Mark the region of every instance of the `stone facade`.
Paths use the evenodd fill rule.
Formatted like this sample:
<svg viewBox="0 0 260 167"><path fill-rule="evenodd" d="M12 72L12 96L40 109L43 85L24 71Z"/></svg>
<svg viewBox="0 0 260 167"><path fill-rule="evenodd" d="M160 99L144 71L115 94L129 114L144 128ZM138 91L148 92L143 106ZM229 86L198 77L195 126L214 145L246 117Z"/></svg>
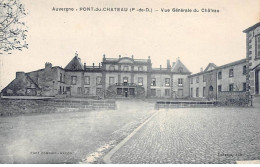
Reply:
<svg viewBox="0 0 260 167"><path fill-rule="evenodd" d="M246 55L248 66L248 74L247 78L248 80L247 84L249 85L248 89L249 89L251 95L259 95L260 93L260 84L259 86L260 78L260 34L260 23L258 23L250 27L243 31L245 34L246 32Z"/></svg>
<svg viewBox="0 0 260 167"><path fill-rule="evenodd" d="M203 98L208 99L217 100L219 92L226 91L241 91L246 92L246 73L247 75L246 68L247 68L246 59L241 60L226 64L218 67L212 63L209 64L205 70L200 72L201 73L194 74L189 76L190 84L190 97L195 98Z"/></svg>
<svg viewBox="0 0 260 167"><path fill-rule="evenodd" d="M171 66L169 59L167 62L167 68L152 68L151 58L145 59L134 59L134 57L129 57L107 58L104 54L102 63L97 66L87 66L84 62L83 66L77 52L75 56L64 69L56 66L53 68L51 63L46 63L45 68L40 70L27 73L22 72L18 72L17 75L22 74L9 84L2 92L5 96L19 95L24 96L30 95L35 96L58 96L87 97L110 98L146 98L144 97L153 98L184 98L189 96L188 88L189 86L188 79L189 71L179 59ZM21 78L33 83L28 85L23 82L20 82ZM26 93L26 90L33 88L35 93L31 94ZM15 92L24 92L19 94ZM23 90L19 90L21 86Z"/></svg>

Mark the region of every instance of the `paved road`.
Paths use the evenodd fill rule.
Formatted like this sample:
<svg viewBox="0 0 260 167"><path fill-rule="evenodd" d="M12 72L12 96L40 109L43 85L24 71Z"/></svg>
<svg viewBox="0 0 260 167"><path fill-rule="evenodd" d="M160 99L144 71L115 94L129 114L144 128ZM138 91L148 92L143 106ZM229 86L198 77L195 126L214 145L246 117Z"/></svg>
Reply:
<svg viewBox="0 0 260 167"><path fill-rule="evenodd" d="M260 160L260 115L259 108L199 108L189 109L175 109L160 111L160 113L139 130L134 136L111 157L112 163L234 163L239 160Z"/></svg>

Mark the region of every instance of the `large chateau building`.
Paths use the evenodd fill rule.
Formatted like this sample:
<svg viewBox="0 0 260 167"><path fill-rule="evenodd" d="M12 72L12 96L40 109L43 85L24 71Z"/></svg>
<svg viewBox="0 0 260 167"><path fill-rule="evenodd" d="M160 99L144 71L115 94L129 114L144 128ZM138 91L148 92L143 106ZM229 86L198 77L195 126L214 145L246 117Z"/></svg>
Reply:
<svg viewBox="0 0 260 167"><path fill-rule="evenodd" d="M171 64L169 60L167 60L167 68L152 68L151 58L145 59L135 59L132 57L107 58L104 54L102 63L97 66L89 66L83 65L77 53L76 52L75 56L64 69L56 66L53 68L51 63L46 63L45 68L35 71L27 73L21 72L16 72L16 79L11 82L7 87L3 89L3 95L26 95L53 96L62 95L78 97L88 97L97 96L103 98L138 97L154 97L177 98L184 98L189 96L189 88L188 75L191 74L179 59Z"/></svg>
<svg viewBox="0 0 260 167"><path fill-rule="evenodd" d="M83 65L77 53L64 69L55 65L54 68L51 63L46 63L45 68L35 71L27 73L21 72L16 72L16 78L7 86L2 91L3 96L60 96L114 98L169 98L173 99L180 98L198 98L216 100L221 92L245 92L252 95L259 95L260 55L260 22L243 31L246 33L246 58L241 60L229 63L221 66L217 66L212 62L203 70L193 75L178 58L175 62L166 61L166 68L153 68L151 59L135 59L134 56L128 57L108 58L104 55L101 63L97 66L87 66L85 62Z"/></svg>

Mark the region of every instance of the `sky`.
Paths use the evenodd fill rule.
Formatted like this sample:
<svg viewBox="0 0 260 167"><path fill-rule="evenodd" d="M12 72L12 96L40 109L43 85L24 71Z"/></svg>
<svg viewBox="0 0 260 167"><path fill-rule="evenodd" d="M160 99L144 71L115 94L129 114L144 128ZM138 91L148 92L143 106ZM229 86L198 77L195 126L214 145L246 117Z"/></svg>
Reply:
<svg viewBox="0 0 260 167"><path fill-rule="evenodd" d="M74 56L76 51L84 64L84 61L88 65L97 64L102 61L103 54L110 58L116 58L120 55L129 57L133 54L135 59L145 59L151 57L153 67L166 67L167 58L172 62L179 58L192 73L199 72L201 67L205 68L210 63L214 63L219 66L234 61L242 59L246 57L246 36L242 31L260 21L260 0L252 0L248 1L238 0L167 0L161 2L153 0L148 1L140 0L133 0L126 2L119 0L109 1L111 0L65 0L61 1L55 0L20 0L25 6L29 14L24 19L28 29L27 43L29 44L29 48L22 51L12 51L11 54L0 54L0 89L2 89L14 79L17 71L29 72L44 68L46 62L50 62L55 66L65 67ZM83 7L97 7L101 8L105 7L134 8L152 8L154 12L94 12L74 11ZM173 10L171 8L198 9L200 12L194 13L161 12L161 8ZM53 7L58 8L74 8L73 12L52 11ZM203 8L218 9L219 13L209 13L200 11Z"/></svg>

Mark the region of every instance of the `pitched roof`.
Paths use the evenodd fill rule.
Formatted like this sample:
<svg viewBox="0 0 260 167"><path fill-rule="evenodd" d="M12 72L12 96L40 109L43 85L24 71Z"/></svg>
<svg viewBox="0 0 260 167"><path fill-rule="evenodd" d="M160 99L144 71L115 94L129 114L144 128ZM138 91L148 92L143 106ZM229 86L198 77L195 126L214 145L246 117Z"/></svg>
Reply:
<svg viewBox="0 0 260 167"><path fill-rule="evenodd" d="M172 70L172 72L180 73L179 69L182 68L182 73L190 73L190 72L184 64L178 59L173 65Z"/></svg>
<svg viewBox="0 0 260 167"><path fill-rule="evenodd" d="M254 25L244 30L243 32L246 33L258 27L259 25L260 27L260 22L258 23L257 23Z"/></svg>
<svg viewBox="0 0 260 167"><path fill-rule="evenodd" d="M84 67L82 63L81 62L80 58L77 56L75 56L67 65L65 68L67 70L76 70L74 71L79 70L84 70Z"/></svg>
<svg viewBox="0 0 260 167"><path fill-rule="evenodd" d="M204 71L206 72L207 71L217 68L217 66L213 63L209 63L207 67L206 67Z"/></svg>

